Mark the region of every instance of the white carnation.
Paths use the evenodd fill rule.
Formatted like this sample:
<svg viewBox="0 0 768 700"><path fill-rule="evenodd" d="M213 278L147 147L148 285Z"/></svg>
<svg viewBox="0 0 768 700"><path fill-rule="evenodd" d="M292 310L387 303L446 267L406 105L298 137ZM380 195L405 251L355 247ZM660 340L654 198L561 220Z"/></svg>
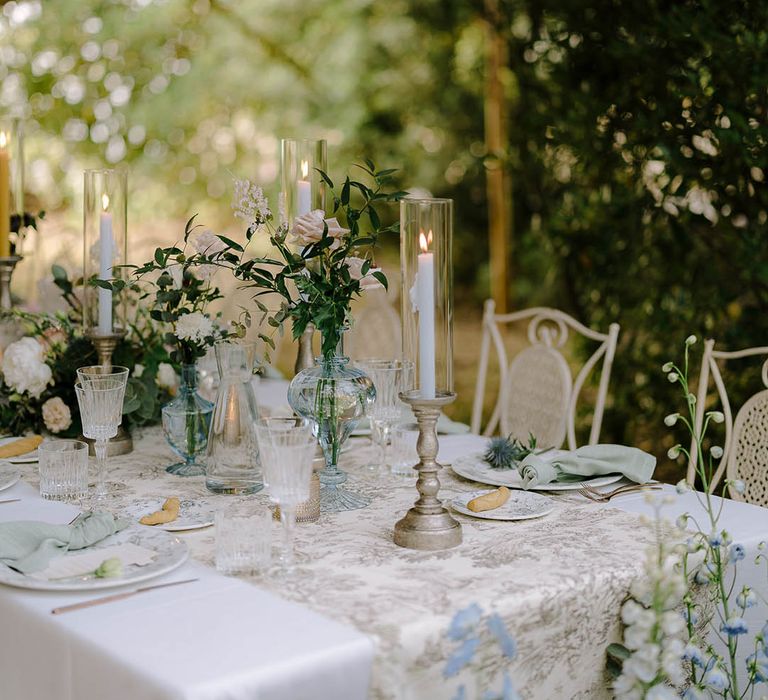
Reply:
<svg viewBox="0 0 768 700"><path fill-rule="evenodd" d="M178 379L174 368L169 363L160 363L158 367L156 382L159 387L173 391L178 386Z"/></svg>
<svg viewBox="0 0 768 700"><path fill-rule="evenodd" d="M2 361L2 371L6 384L19 393L28 392L30 396L37 398L52 381L52 370L44 361L43 354L43 348L34 338L26 337L10 344L6 349Z"/></svg>
<svg viewBox="0 0 768 700"><path fill-rule="evenodd" d="M71 412L69 408L60 397L54 397L47 400L42 406L42 415L45 426L51 433L58 433L70 427L72 423L72 419Z"/></svg>
<svg viewBox="0 0 768 700"><path fill-rule="evenodd" d="M189 340L195 342L199 342L208 337L214 335L214 323L208 316L200 312L193 312L179 317L176 323L175 335L182 340Z"/></svg>

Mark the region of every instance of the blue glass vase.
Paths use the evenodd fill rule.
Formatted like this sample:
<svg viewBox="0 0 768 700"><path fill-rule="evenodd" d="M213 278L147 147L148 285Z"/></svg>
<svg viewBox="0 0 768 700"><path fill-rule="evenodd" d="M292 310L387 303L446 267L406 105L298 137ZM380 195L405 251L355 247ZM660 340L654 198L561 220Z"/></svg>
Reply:
<svg viewBox="0 0 768 700"><path fill-rule="evenodd" d="M197 390L197 370L194 364L182 365L180 388L175 397L161 409L163 430L169 445L182 461L165 467L167 472L181 476L201 476L205 474L205 459L209 430L214 404L200 396Z"/></svg>
<svg viewBox="0 0 768 700"><path fill-rule="evenodd" d="M342 446L352 431L374 401L376 393L371 379L360 369L348 366L350 359L338 354L315 358L315 366L300 371L291 382L288 391L288 402L297 414L310 420L324 455L325 466L319 475L321 485L320 494L320 507L322 512L336 512L361 508L370 504L370 498L342 486L349 476L337 466Z"/></svg>

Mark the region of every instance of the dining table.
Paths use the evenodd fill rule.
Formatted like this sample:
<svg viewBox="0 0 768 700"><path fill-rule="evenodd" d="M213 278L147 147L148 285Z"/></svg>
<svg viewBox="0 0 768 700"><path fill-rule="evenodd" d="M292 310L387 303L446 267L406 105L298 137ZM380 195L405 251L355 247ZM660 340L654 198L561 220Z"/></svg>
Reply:
<svg viewBox="0 0 768 700"><path fill-rule="evenodd" d="M215 527L172 533L189 549L189 559L176 569L147 583L197 580L61 615L50 614L54 608L98 597L99 593L31 590L0 585L0 697L4 700L365 700L453 699L462 685L479 698L508 674L522 699L600 700L612 697L606 665L607 645L621 639L620 609L633 581L642 576L646 553L654 545L653 510L644 493L631 493L601 504L572 491L549 493L552 511L539 518L509 522L454 514L463 528L463 543L452 549L426 552L398 547L393 541L393 525L416 500L415 478L368 467L375 453L368 437L354 437L340 460L352 486L371 500L368 508L320 515L318 520L296 527L297 568L293 574L224 576L215 571ZM159 426L133 430L134 451L109 460L108 481L117 484L101 507L120 515L137 502L177 497L243 515L271 507L267 494L224 495L207 492L203 477L179 477L164 472L173 457ZM768 598L765 568L751 565L768 530L768 509L727 499L722 502L721 524L748 552L738 576ZM81 506L40 499L36 464L20 465L21 481L0 493L1 499L20 499L0 506L0 522L24 519L69 523ZM448 501L484 486L455 474L449 466L460 457L482 451L488 439L477 434L440 435L441 498ZM516 643L515 656L499 652L498 637L488 625L478 632L478 641L457 667L462 651L453 630L458 614L469 609L502 621ZM701 513L696 492L677 495L673 486L663 485L664 514L673 520L682 512ZM260 403L274 413L283 409L286 381L262 380L258 387ZM279 540L279 523L272 524L274 539Z"/></svg>

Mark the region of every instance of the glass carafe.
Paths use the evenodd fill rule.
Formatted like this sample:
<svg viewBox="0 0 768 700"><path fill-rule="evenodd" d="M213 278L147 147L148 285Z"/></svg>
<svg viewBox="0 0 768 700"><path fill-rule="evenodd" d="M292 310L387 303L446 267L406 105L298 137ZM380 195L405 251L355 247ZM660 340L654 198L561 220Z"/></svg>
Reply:
<svg viewBox="0 0 768 700"><path fill-rule="evenodd" d="M256 492L263 488L255 431L256 423L259 413L252 381L256 356L255 345L251 343L226 341L215 344L215 350L220 380L213 412L208 440L206 475L206 487L214 493L231 494L246 494Z"/></svg>

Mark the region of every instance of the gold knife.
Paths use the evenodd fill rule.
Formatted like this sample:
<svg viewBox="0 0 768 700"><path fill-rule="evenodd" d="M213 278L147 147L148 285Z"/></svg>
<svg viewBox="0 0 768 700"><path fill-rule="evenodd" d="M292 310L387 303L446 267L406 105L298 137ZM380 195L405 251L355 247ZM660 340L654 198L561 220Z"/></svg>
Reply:
<svg viewBox="0 0 768 700"><path fill-rule="evenodd" d="M142 587L134 590L123 592L64 606L58 607L51 610L51 614L59 614L82 609L125 599L144 592L194 582L200 580L197 578L193 578L179 581Z"/></svg>

